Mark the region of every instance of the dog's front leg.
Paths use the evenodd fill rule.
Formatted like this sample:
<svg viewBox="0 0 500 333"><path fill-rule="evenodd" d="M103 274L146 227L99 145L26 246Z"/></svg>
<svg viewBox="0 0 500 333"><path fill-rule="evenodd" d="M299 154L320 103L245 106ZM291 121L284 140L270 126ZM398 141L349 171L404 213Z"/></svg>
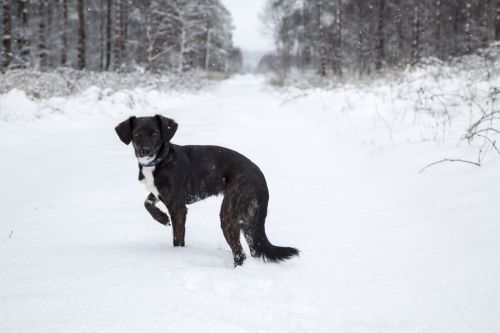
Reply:
<svg viewBox="0 0 500 333"><path fill-rule="evenodd" d="M159 201L151 192L148 197L146 199L144 203L146 210L150 213L154 220L155 220L163 225L170 225L170 221L168 215L163 212L157 207L156 208L156 203Z"/></svg>
<svg viewBox="0 0 500 333"><path fill-rule="evenodd" d="M181 246L185 246L185 225L187 210L185 204L168 204L167 202L167 206L170 215L172 219L173 233L173 243L174 247Z"/></svg>

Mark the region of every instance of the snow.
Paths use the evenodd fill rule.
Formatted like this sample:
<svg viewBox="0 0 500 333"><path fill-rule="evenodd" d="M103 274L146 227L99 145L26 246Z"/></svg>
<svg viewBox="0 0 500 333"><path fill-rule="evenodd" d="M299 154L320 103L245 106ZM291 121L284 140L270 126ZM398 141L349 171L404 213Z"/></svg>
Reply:
<svg viewBox="0 0 500 333"><path fill-rule="evenodd" d="M327 27L332 25L335 21L335 17L332 13L326 12L321 15L321 23L322 25Z"/></svg>
<svg viewBox="0 0 500 333"><path fill-rule="evenodd" d="M328 90L271 90L260 76L239 76L194 93L171 93L142 88L107 91L95 87L71 96L33 99L16 90L0 96L0 161L2 165L0 210L0 332L38 331L43 332L225 331L250 332L499 332L500 284L500 245L498 159L490 153L481 168L459 163L439 164L419 174L424 165L446 157L475 158L479 144L457 144L470 122L470 103L456 97L447 117L438 113L440 102L421 97L425 110L416 108L415 97L437 84L422 72L406 74L407 81L378 82L365 86L347 85ZM173 248L171 230L155 222L142 206L147 193L137 179L137 162L130 146L125 146L116 135L113 127L130 115L151 115L157 112L173 118L180 124L173 143L222 145L240 151L262 168L270 187L270 202L266 228L269 239L276 245L299 247L302 256L282 264L267 264L249 257L244 266L233 270L232 255L219 227L220 196L189 206L186 231L186 248ZM458 91L464 83L455 76L447 82L446 89Z"/></svg>
<svg viewBox="0 0 500 333"><path fill-rule="evenodd" d="M0 121L8 121L24 119L31 119L37 117L37 105L26 96L25 92L16 89L12 89L12 90L5 94L0 96Z"/></svg>

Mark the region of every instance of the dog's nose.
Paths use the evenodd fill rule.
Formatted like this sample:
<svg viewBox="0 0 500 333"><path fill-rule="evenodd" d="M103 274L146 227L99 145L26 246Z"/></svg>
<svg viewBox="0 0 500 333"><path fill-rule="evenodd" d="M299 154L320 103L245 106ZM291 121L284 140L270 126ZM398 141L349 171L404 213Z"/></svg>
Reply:
<svg viewBox="0 0 500 333"><path fill-rule="evenodd" d="M146 148L142 148L140 152L142 156L145 156L150 155L151 151L152 150L148 147L144 147Z"/></svg>

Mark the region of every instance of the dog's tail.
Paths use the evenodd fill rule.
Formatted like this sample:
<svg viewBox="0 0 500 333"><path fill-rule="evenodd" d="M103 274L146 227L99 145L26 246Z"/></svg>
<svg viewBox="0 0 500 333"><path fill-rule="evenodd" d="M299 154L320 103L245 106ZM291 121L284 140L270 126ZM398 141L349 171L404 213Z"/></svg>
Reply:
<svg viewBox="0 0 500 333"><path fill-rule="evenodd" d="M260 207L256 217L256 224L252 226L249 230L244 230L244 233L250 248L253 257L261 257L264 261L275 262L283 261L299 255L299 250L292 247L282 247L271 244L266 235L264 226L267 213L267 204L263 207Z"/></svg>
<svg viewBox="0 0 500 333"><path fill-rule="evenodd" d="M295 248L291 247L286 247L276 246L270 243L265 234L264 234L262 238L257 240L254 248L256 257L262 257L264 261L274 262L278 262L290 259L295 256L299 256L299 250Z"/></svg>

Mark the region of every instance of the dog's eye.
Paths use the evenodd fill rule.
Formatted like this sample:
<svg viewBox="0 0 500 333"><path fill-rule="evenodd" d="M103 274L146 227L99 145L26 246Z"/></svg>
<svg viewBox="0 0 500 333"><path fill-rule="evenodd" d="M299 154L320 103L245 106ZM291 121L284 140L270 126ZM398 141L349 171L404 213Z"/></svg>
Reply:
<svg viewBox="0 0 500 333"><path fill-rule="evenodd" d="M151 136L152 135L154 137L155 137L159 134L156 132L152 132Z"/></svg>
<svg viewBox="0 0 500 333"><path fill-rule="evenodd" d="M136 138L140 136L141 135L137 132L135 132L134 134L133 132L133 137L137 137Z"/></svg>

